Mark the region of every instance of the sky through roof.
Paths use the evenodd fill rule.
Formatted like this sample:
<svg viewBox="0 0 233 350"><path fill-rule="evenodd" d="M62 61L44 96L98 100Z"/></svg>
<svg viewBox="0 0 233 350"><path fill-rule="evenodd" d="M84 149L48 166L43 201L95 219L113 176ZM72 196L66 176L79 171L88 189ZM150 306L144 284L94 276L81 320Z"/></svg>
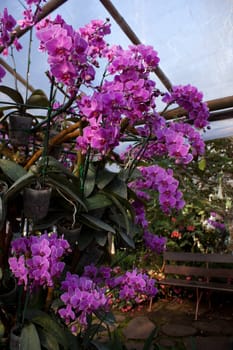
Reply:
<svg viewBox="0 0 233 350"><path fill-rule="evenodd" d="M158 51L160 59L160 66L171 81L173 85L189 83L198 87L204 94L204 99L208 100L232 95L233 77L233 0L155 0L113 0L112 2L142 42L153 46ZM107 38L110 44L119 44L125 48L129 45L130 41L111 17L99 0L69 0L52 14L52 18L58 13L76 29L94 19L104 19L110 16L112 27L112 34ZM32 46L32 63L30 71L30 83L36 88L41 88L48 92L48 81L44 73L47 69L47 58L45 54L38 53L38 41L34 38ZM18 72L24 77L26 76L26 68L27 62L25 52L28 45L28 33L20 39L24 47L22 52L15 54ZM16 19L20 19L23 8L21 2L14 0L0 0L0 13L6 6ZM13 86L13 77L9 75L4 79L4 84ZM12 59L7 56L6 61L12 66ZM159 88L167 90L157 79Z"/></svg>

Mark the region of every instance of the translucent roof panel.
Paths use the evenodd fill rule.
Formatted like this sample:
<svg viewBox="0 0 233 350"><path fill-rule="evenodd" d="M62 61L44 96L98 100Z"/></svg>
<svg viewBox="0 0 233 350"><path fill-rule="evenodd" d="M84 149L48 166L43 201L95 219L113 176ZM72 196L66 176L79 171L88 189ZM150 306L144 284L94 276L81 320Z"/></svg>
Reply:
<svg viewBox="0 0 233 350"><path fill-rule="evenodd" d="M113 0L112 3L127 22L142 42L153 46L158 52L161 60L160 66L171 81L173 85L189 83L198 87L204 94L206 100L232 95L233 75L233 0L156 0ZM76 29L94 19L101 19L110 18L112 25L112 33L108 38L109 44L119 44L126 48L130 41L99 0L69 0L52 14L52 18L58 13ZM38 53L38 41L33 38L32 51L32 62L30 70L30 83L36 88L43 88L47 90L48 82L44 72L48 69L46 55ZM16 55L17 70L24 78L26 74L28 34L21 38L25 50ZM16 19L20 19L23 9L22 4L14 0L0 0L0 13L6 6ZM3 83L12 82L10 75ZM7 62L12 65L11 57L7 57ZM159 87L165 88L159 83Z"/></svg>

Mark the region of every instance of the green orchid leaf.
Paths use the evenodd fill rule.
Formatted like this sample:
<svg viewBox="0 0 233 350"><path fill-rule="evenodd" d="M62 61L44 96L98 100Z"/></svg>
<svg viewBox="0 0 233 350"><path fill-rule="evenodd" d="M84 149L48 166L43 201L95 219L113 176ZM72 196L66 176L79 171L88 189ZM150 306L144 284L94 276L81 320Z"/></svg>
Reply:
<svg viewBox="0 0 233 350"><path fill-rule="evenodd" d="M21 166L15 162L10 160L4 159L0 159L0 167L2 171L8 178L14 182L23 176L27 174L27 171Z"/></svg>
<svg viewBox="0 0 233 350"><path fill-rule="evenodd" d="M131 221L132 219L134 222L135 217L135 213L133 208L130 202L129 201L129 200L121 198L119 198L115 193L114 195L127 210L131 217Z"/></svg>
<svg viewBox="0 0 233 350"><path fill-rule="evenodd" d="M131 172L130 173L130 169L125 169L121 170L121 171L118 176L119 176L120 179L124 181L129 181L129 180L131 181L136 179L142 176L142 175L139 169L136 168ZM130 179L129 177L130 175Z"/></svg>
<svg viewBox="0 0 233 350"><path fill-rule="evenodd" d="M128 199L124 199L118 196L117 194L113 193L112 192L112 196L118 200L123 208L124 208L125 212L127 212L127 217L130 225L132 226L133 222L135 222L135 212L131 204Z"/></svg>
<svg viewBox="0 0 233 350"><path fill-rule="evenodd" d="M24 103L23 97L22 96L18 91L7 86L1 85L0 86L0 92L1 92L9 97L15 102L18 104L23 105Z"/></svg>
<svg viewBox="0 0 233 350"><path fill-rule="evenodd" d="M50 173L46 178L45 182L53 187L58 190L58 194L60 190L67 198L68 201L70 199L80 204L86 212L88 211L86 205L78 195L76 194L79 190L79 188L75 187L72 182L68 180L65 176Z"/></svg>
<svg viewBox="0 0 233 350"><path fill-rule="evenodd" d="M94 167L89 167L88 172L87 170L87 175L85 179L84 186L84 193L85 197L88 197L93 191L95 187L96 173L96 171Z"/></svg>
<svg viewBox="0 0 233 350"><path fill-rule="evenodd" d="M103 247L103 245L104 247L107 241L107 235L106 231L99 231L95 233L95 239L98 244Z"/></svg>
<svg viewBox="0 0 233 350"><path fill-rule="evenodd" d="M106 328L99 324L89 324L84 334L82 342L83 344L83 349L90 349L90 343L91 341L98 332L106 331Z"/></svg>
<svg viewBox="0 0 233 350"><path fill-rule="evenodd" d="M56 337L52 334L47 332L46 330L42 329L38 329L39 339L40 337L40 342L43 347L48 350L58 350L60 349L59 344L57 341Z"/></svg>
<svg viewBox="0 0 233 350"><path fill-rule="evenodd" d="M120 230L118 231L123 240L132 248L135 249L135 244L133 239L127 234L122 230Z"/></svg>
<svg viewBox="0 0 233 350"><path fill-rule="evenodd" d="M112 202L117 208L121 213L123 216L126 229L128 235L130 232L129 218L127 212L123 206L120 202L114 195L109 193L105 193L107 197L108 196L111 200Z"/></svg>
<svg viewBox="0 0 233 350"><path fill-rule="evenodd" d="M117 174L116 173L110 172L106 169L101 169L101 171L99 171L97 176L96 183L99 189L104 189L107 185L111 183L111 181L115 178Z"/></svg>
<svg viewBox="0 0 233 350"><path fill-rule="evenodd" d="M105 194L101 193L98 193L86 199L86 202L88 210L93 210L107 207L112 205L112 201L108 198L107 197Z"/></svg>
<svg viewBox="0 0 233 350"><path fill-rule="evenodd" d="M26 102L27 108L36 108L45 107L49 107L50 104L48 99L46 95L42 90L38 89L34 91L33 92ZM28 107L29 106L31 107Z"/></svg>
<svg viewBox="0 0 233 350"><path fill-rule="evenodd" d="M105 195L109 194L113 196L122 204L125 209L127 209L129 214L130 214L132 220L134 220L135 216L135 213L133 208L130 202L129 203L129 198L123 198L116 193L114 192L110 192L107 187L105 190L100 193L104 193ZM129 194L132 195L133 192L133 194L135 193L128 188L126 189L129 190ZM135 199L137 199L136 195L135 197L131 196Z"/></svg>
<svg viewBox="0 0 233 350"><path fill-rule="evenodd" d="M47 332L54 336L59 344L63 346L66 349L68 349L68 344L65 332L63 328L53 319L46 313L40 310L36 309L28 309L26 312L26 318L31 320L34 324L38 325ZM33 347L30 349L34 349Z"/></svg>
<svg viewBox="0 0 233 350"><path fill-rule="evenodd" d="M32 173L26 173L25 175L19 178L13 183L11 187L7 190L3 196L4 199L7 200L11 197L18 193L25 187L29 186L34 182L36 178L34 174Z"/></svg>
<svg viewBox="0 0 233 350"><path fill-rule="evenodd" d="M24 349L25 350L41 350L41 348L39 336L36 328L34 324L33 323L29 323L29 324L24 326L21 333L20 340L20 348Z"/></svg>
<svg viewBox="0 0 233 350"><path fill-rule="evenodd" d="M124 230L122 231L126 232L126 227L124 218L122 214L117 211L115 207L111 207L111 212L113 212L109 214L109 217L112 222L116 224L113 226L119 228L119 230ZM139 226L135 224L133 220L129 220L129 234L132 238L135 235L140 233L140 231L141 231Z"/></svg>
<svg viewBox="0 0 233 350"><path fill-rule="evenodd" d="M55 158L51 156L48 156L46 159L47 168L46 171L48 175L52 174L53 173L60 173L64 174L74 182L75 186L77 186L76 191L80 188L80 179L76 176L60 162ZM38 162L37 166L39 174L42 170L44 166L45 161L42 159Z"/></svg>
<svg viewBox="0 0 233 350"><path fill-rule="evenodd" d="M101 229L105 231L115 233L115 231L113 227L101 220L95 217L88 214L83 214L81 215L80 216L80 221L84 224L85 224L90 227L93 227L94 229L101 230Z"/></svg>
<svg viewBox="0 0 233 350"><path fill-rule="evenodd" d="M0 108L0 113L5 111L15 109L15 107L12 103L12 105L10 105L3 107ZM3 115L0 119L0 122L3 122L7 117L7 115Z"/></svg>
<svg viewBox="0 0 233 350"><path fill-rule="evenodd" d="M109 312L106 311L102 309L100 309L95 311L94 312L94 313L98 319L102 322L106 323L110 325L114 325L116 323L116 319L114 315L111 311Z"/></svg>
<svg viewBox="0 0 233 350"><path fill-rule="evenodd" d="M112 182L104 188L105 191L109 193L113 193L118 195L118 196L122 198L127 199L128 195L128 191L127 184L123 181L117 177L118 178L114 178Z"/></svg>

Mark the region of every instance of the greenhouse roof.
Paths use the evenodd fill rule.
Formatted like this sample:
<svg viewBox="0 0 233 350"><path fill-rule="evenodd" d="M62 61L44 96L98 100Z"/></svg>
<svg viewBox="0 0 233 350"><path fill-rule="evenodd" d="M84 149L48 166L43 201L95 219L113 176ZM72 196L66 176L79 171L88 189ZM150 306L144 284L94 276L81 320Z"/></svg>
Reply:
<svg viewBox="0 0 233 350"><path fill-rule="evenodd" d="M132 42L136 44L140 42L154 47L158 52L160 59L160 64L157 73L158 88L166 90L172 85L189 84L196 86L204 95L204 100L210 101L211 120L222 120L212 123L212 129L205 134L205 139L233 136L233 98L232 94L233 76L233 0L169 0L165 1L161 0L112 0L91 0L87 1L67 0L50 0L47 5L52 17L59 13L69 23L76 29L94 19L101 19L110 18L112 34L107 38L110 44L118 44L126 48ZM33 39L30 75L30 84L36 88L48 89L48 79L44 73L48 68L46 55L38 54L38 41ZM0 4L0 13L6 6L16 19L20 19L23 9L21 1L9 0L2 0ZM21 77L25 77L27 64L25 57L25 49L15 56L17 67L17 71ZM22 35L21 40L24 47L28 47L28 35ZM9 74L3 83L8 84L13 84L13 76ZM2 58L12 68L12 60L10 56Z"/></svg>

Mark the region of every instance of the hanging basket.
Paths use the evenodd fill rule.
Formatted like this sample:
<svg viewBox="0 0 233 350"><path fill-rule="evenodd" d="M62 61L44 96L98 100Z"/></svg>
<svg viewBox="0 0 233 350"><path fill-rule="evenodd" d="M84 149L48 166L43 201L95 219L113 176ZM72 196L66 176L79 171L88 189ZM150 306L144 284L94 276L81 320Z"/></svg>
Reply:
<svg viewBox="0 0 233 350"><path fill-rule="evenodd" d="M52 188L41 189L25 188L23 194L24 210L24 214L26 218L30 218L34 220L35 221L42 219L47 215L49 207L52 189Z"/></svg>
<svg viewBox="0 0 233 350"><path fill-rule="evenodd" d="M12 113L9 116L9 138L12 145L17 146L25 146L28 144L33 118L33 116L27 113L23 113L23 114L17 111Z"/></svg>

